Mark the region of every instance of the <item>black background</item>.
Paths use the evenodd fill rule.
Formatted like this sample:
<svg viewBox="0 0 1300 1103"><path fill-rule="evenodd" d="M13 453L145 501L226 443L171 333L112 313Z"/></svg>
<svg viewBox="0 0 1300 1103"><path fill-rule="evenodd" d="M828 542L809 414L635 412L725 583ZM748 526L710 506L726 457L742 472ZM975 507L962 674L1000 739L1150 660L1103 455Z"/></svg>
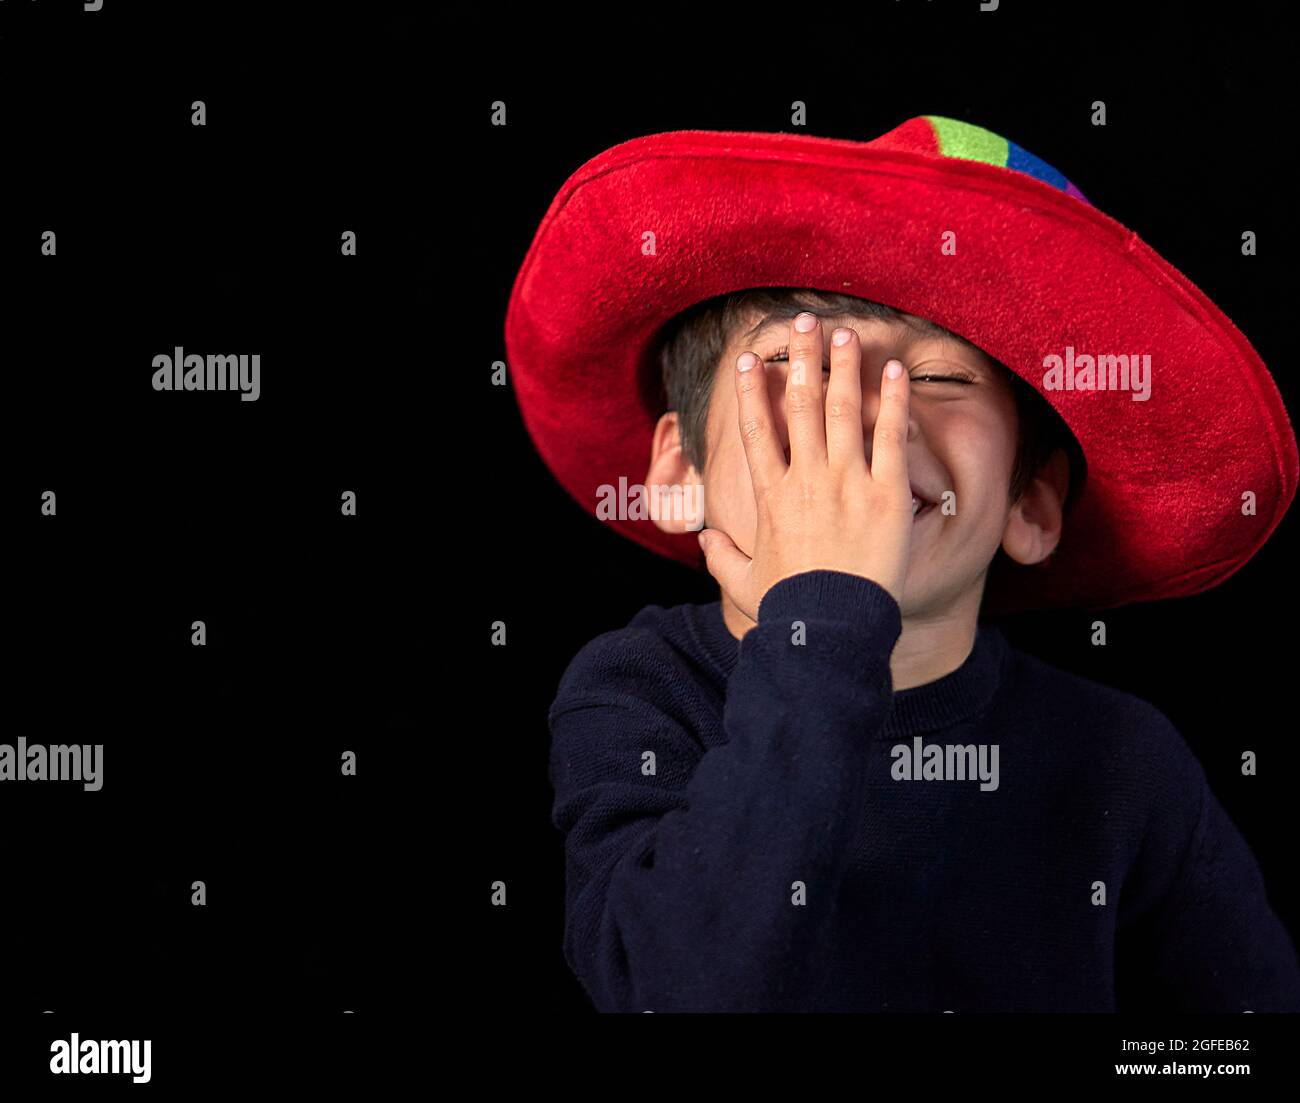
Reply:
<svg viewBox="0 0 1300 1103"><path fill-rule="evenodd" d="M75 5L5 3L0 11L0 78L3 94L0 367L6 566L3 742L103 744L103 790L35 781L0 785L0 930L5 947L0 1010L55 1014L62 1030L163 1033L169 1024L202 1014L272 1015L283 1023L411 1014L418 994L408 975L426 949L421 916L429 734L428 567L419 544L428 525L431 259L426 68L434 39L430 18L407 9L270 11L217 5L109 4L97 14ZM261 397L244 403L236 393L154 392L152 358L178 346L187 352L261 355ZM57 232L57 257L41 256L42 231ZM57 516L40 516L43 491L57 493ZM192 101L206 102L207 126L191 126ZM192 621L206 622L207 646L191 646ZM342 493L357 493L357 516L341 516ZM342 752L357 754L356 777L341 776ZM345 230L357 233L357 256L340 255ZM194 880L206 882L207 906L190 904Z"/></svg>

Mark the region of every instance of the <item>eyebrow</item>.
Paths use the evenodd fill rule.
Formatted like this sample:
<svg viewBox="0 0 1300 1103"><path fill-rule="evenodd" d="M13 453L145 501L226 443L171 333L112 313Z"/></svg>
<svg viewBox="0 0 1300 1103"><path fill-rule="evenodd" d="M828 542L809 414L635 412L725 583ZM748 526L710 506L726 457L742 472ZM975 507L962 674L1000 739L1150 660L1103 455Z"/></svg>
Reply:
<svg viewBox="0 0 1300 1103"><path fill-rule="evenodd" d="M955 342L969 350L983 355L982 350L958 335L925 318L915 316L905 317L901 316L876 319L866 318L851 314L842 313L829 316L825 319L841 324L859 321L881 320L897 328L904 328L924 339L946 340ZM740 337L743 342L749 342L766 335L768 330L778 326L788 326L793 318L768 315Z"/></svg>
<svg viewBox="0 0 1300 1103"><path fill-rule="evenodd" d="M749 330L741 335L741 341L748 342L766 334L768 330L778 326L788 327L793 320L794 315L788 318L771 315L760 321ZM865 320L854 315L838 314L819 318L823 320L830 320L839 323L856 320ZM904 324L901 319L895 320L889 319L896 324Z"/></svg>

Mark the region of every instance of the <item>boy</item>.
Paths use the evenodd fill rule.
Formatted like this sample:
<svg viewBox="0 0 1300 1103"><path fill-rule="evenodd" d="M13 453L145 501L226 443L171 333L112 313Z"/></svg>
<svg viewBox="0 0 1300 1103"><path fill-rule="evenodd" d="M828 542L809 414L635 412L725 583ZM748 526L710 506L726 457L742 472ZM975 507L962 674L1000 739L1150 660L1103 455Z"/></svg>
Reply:
<svg viewBox="0 0 1300 1103"><path fill-rule="evenodd" d="M525 418L544 457L574 494L648 445L647 486L702 487L706 520L663 514L626 532L677 557L696 538L721 592L717 604L644 608L625 629L597 637L569 664L550 712L555 824L567 835L566 959L600 1011L699 1011L1300 1010L1300 974L1293 944L1268 903L1257 864L1179 733L1152 705L1021 655L979 617L983 604L1109 604L1205 589L1242 565L1274 527L1296 492L1295 439L1264 366L1210 303L1043 162L978 127L927 117L865 144L781 135L664 134L615 147L579 171L555 200L516 283L506 334ZM1193 359L1222 373L1224 401L1275 446L1257 451L1240 485L1262 488L1264 525L1243 533L1233 514L1186 489L1198 463L1170 425L1200 400L1189 373ZM652 233L655 262L640 270L611 247L668 210L686 213ZM561 334L591 302L582 369L556 353ZM1063 395L1048 377L1077 348L1096 350ZM1212 422L1200 441L1221 466L1230 452L1228 430ZM1160 536L1142 541L1115 524L1127 504ZM669 409L658 408L644 374L658 364ZM1141 462L1106 441L1123 435Z"/></svg>

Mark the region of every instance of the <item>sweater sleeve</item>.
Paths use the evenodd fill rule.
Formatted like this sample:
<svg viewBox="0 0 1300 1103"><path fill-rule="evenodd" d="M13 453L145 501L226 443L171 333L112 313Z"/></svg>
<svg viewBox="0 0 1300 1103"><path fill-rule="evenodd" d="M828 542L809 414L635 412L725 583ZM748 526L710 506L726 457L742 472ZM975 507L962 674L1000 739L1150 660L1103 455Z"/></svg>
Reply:
<svg viewBox="0 0 1300 1103"><path fill-rule="evenodd" d="M838 892L865 809L868 744L888 716L891 700L890 656L901 630L900 606L886 590L869 579L834 571L812 571L780 581L763 597L756 626L744 637L726 692L723 720L726 741L706 750L678 707L683 693L671 684L674 666L663 655L629 653L628 645L597 648L571 663L551 711L551 779L557 795L552 820L565 835L567 893L564 946L566 959L599 1011L780 1011L805 1009L827 979Z"/></svg>
<svg viewBox="0 0 1300 1103"><path fill-rule="evenodd" d="M1135 986L1165 1010L1219 1012L1300 1012L1300 967L1291 937L1270 905L1260 868L1247 842L1212 791L1200 763L1171 723L1163 718L1163 780L1142 845L1140 859L1145 867L1170 870L1146 917L1139 923L1141 952L1133 957L1146 974Z"/></svg>

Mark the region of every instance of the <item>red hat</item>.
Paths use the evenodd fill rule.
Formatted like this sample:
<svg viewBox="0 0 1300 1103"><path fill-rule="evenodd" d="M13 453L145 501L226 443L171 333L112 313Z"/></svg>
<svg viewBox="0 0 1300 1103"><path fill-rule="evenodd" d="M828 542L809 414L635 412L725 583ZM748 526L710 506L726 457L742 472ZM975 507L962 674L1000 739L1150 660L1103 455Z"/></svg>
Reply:
<svg viewBox="0 0 1300 1103"><path fill-rule="evenodd" d="M696 302L747 288L789 286L860 296L929 319L975 344L1027 381L1058 411L1083 448L1088 472L1055 555L1030 568L1000 557L990 574L986 608L999 612L1050 606L1106 607L1198 593L1223 581L1255 555L1294 499L1299 469L1295 436L1272 376L1246 338L1196 286L1124 226L1102 213L1055 169L997 134L952 119L916 117L869 143L783 133L680 131L639 137L607 149L572 174L552 201L515 280L506 318L506 353L525 424L542 458L572 496L595 515L602 487L643 481L663 400L653 348L664 323ZM665 534L650 519L607 522L650 549L700 569L705 565L695 533ZM1149 356L1145 398L1137 368Z"/></svg>

